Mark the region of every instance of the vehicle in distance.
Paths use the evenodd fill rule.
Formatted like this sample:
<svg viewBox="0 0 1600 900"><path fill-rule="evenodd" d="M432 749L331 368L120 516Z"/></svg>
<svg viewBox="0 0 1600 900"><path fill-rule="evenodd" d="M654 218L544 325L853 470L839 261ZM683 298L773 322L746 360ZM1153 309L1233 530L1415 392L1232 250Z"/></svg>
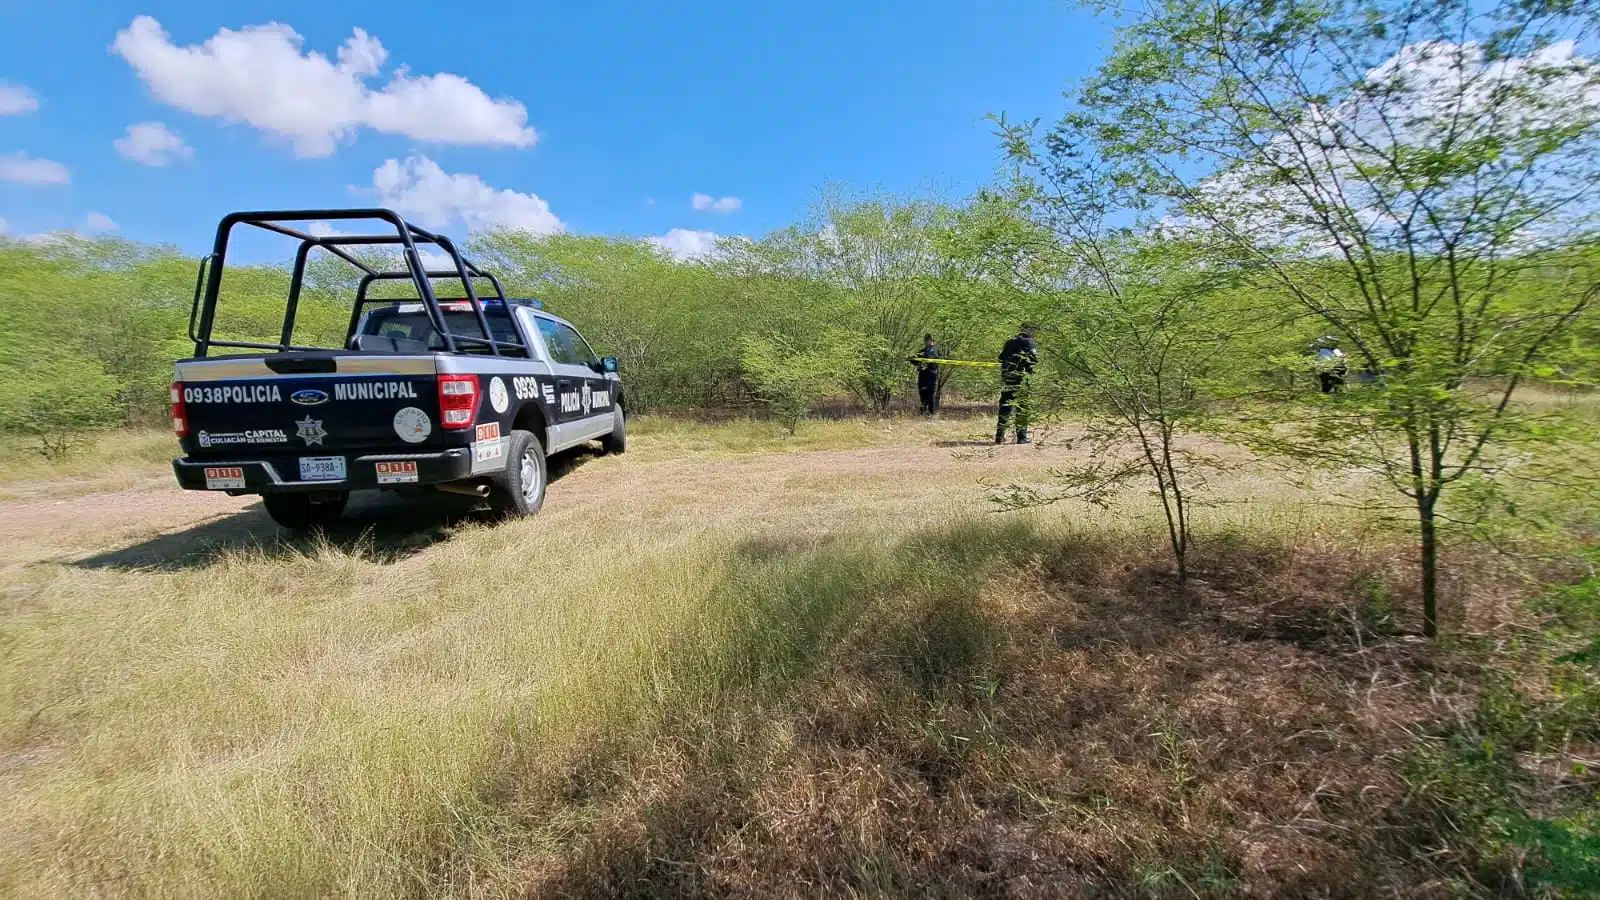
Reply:
<svg viewBox="0 0 1600 900"><path fill-rule="evenodd" d="M213 250L200 264L189 328L195 355L176 362L171 394L172 420L183 454L172 463L182 489L260 495L271 518L288 529L303 529L336 521L355 490L441 491L484 498L505 514L528 516L541 509L546 489L548 456L596 439L612 454L625 451L626 401L615 358L597 356L572 324L545 311L537 300L507 299L497 279L464 259L449 239L418 228L387 209L234 212L220 221ZM220 339L214 336L229 237L236 226L252 226L300 240L277 341ZM310 252L319 248L355 267L360 275L343 347L305 346L295 343L296 319ZM314 235L294 223L363 219L385 225L385 233ZM354 247L397 246L404 269L383 269ZM455 270L428 271L417 245L437 246ZM373 286L398 284L416 296L398 300L372 298ZM462 297L438 298L435 283L460 284ZM493 294L479 296L477 282Z"/></svg>

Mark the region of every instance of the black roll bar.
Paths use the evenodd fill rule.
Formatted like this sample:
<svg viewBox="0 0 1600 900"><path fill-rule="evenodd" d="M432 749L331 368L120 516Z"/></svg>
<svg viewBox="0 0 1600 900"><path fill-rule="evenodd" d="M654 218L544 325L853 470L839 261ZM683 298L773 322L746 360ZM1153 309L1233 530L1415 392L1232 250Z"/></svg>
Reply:
<svg viewBox="0 0 1600 900"><path fill-rule="evenodd" d="M187 334L192 342L199 342L196 332L196 320L199 310L208 267L215 258L209 254L200 259L188 323Z"/></svg>
<svg viewBox="0 0 1600 900"><path fill-rule="evenodd" d="M275 210L233 212L219 222L212 252L200 262L188 336L194 341L196 358L204 358L212 346L287 351L312 349L291 344L309 253L314 248L324 249L363 271L346 339L353 335L372 282L409 279L448 352L458 352L458 342L487 346L493 355L502 356L502 347L527 351L522 343L496 340L472 280L485 278L493 285L496 300L507 300L498 279L464 258L451 239L411 224L387 208L353 208L345 209ZM278 346L212 339L225 258L233 227L246 225L299 240ZM483 337L452 333L433 289L434 279L459 278ZM393 226L395 234L352 234L314 235L282 223L372 219ZM343 248L374 245L401 246L405 271L379 271ZM454 271L428 271L423 264L417 247L418 243L438 246L454 265Z"/></svg>

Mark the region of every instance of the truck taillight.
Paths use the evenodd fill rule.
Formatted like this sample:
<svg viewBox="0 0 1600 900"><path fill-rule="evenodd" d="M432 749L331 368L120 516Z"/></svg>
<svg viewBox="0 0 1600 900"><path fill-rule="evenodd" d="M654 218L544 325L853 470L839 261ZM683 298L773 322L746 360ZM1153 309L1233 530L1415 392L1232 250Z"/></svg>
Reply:
<svg viewBox="0 0 1600 900"><path fill-rule="evenodd" d="M179 438L187 437L189 432L186 405L183 395L183 386L181 382L173 382L170 388L171 406L172 419L174 431Z"/></svg>
<svg viewBox="0 0 1600 900"><path fill-rule="evenodd" d="M472 427L475 421L480 397L477 377L473 375L446 374L438 376L438 395L441 425L444 430L462 430Z"/></svg>

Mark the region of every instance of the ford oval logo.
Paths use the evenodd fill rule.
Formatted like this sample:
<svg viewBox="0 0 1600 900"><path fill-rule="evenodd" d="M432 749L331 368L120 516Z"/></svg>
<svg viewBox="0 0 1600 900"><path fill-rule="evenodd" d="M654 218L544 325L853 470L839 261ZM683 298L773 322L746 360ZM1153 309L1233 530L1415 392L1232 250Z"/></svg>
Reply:
<svg viewBox="0 0 1600 900"><path fill-rule="evenodd" d="M329 395L324 391L313 389L305 389L294 392L290 398L293 403L303 406L313 406L322 404L328 401Z"/></svg>

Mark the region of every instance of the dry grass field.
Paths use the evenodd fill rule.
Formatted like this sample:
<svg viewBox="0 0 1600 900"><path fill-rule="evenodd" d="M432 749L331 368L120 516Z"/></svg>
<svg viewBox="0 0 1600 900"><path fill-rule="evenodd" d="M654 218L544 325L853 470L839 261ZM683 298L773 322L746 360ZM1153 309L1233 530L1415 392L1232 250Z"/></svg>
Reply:
<svg viewBox="0 0 1600 900"><path fill-rule="evenodd" d="M1212 485L1229 503L1204 511L1195 588L1182 598L1169 579L1151 502L1133 491L1109 513L1078 504L999 514L985 498L987 483L1038 481L1075 452L1046 431L1034 447L983 445L987 420L808 422L794 439L765 424L640 421L627 455L564 457L539 517L507 524L396 499L361 504L335 534L285 540L253 499L183 493L170 483L165 435L114 435L64 466L35 464L11 450L0 464L0 897L768 896L1444 896L1493 888L1497 862L1456 843L1416 772L1420 739L1469 712L1476 692L1462 659L1411 637L1403 541L1233 450ZM1492 637L1510 625L1493 592L1456 586L1453 629Z"/></svg>

